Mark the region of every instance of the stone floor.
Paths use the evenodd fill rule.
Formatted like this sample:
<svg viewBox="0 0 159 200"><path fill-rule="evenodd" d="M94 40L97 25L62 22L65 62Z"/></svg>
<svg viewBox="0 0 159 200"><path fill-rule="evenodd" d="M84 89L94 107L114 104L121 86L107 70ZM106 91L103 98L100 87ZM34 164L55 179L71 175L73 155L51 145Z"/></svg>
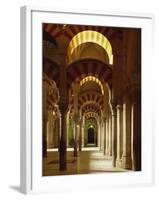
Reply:
<svg viewBox="0 0 159 200"><path fill-rule="evenodd" d="M43 159L43 176L62 175L81 174L101 173L108 172L125 172L127 171L120 168L113 168L112 165L112 161L111 157L107 157L102 154L104 153L98 150L100 149L96 148L85 148L80 152L78 152L78 157L74 157L73 154L73 149L68 149L67 152L67 170L61 171L59 169L59 162L58 160L59 154L57 150L52 151L48 151L48 157Z"/></svg>

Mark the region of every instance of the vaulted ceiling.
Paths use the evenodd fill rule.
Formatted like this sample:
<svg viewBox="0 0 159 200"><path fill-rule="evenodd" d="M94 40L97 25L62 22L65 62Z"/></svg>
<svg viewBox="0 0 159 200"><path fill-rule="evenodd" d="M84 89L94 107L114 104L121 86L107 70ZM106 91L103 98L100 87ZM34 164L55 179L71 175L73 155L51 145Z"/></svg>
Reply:
<svg viewBox="0 0 159 200"><path fill-rule="evenodd" d="M43 23L43 71L50 79L55 81L59 88L59 74L61 59L63 59L62 54L66 54L66 63L67 89L72 93L72 85L74 82L79 83L85 78L89 76L92 76L98 79L101 83L103 85L107 83L111 89L112 83L112 77L113 67L110 63L109 58L104 48L102 50L102 41L95 43L89 42L94 40L93 39L88 42L82 44L80 41L77 41L78 45L78 47L72 50L71 59L69 61L67 57L68 55L69 46L73 38L78 34L84 31L93 31L98 33L106 38L112 45L113 51L115 48L113 43L121 43L123 35L121 28L94 26L60 24ZM81 109L82 113L85 113L88 118L88 116L92 117L94 114L94 117L100 113L103 108L103 95L100 86L93 81L89 81L80 87L78 98L78 109ZM71 94L69 101L70 112L73 112L73 97ZM96 40L100 40L96 34ZM76 47L77 45L72 44L73 47Z"/></svg>

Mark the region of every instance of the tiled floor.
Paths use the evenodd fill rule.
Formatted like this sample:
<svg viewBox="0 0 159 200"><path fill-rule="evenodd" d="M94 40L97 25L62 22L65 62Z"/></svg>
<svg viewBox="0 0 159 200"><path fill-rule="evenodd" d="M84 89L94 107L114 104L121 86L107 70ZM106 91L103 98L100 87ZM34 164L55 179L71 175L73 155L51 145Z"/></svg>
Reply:
<svg viewBox="0 0 159 200"><path fill-rule="evenodd" d="M67 170L63 171L60 171L59 168L59 160L58 162L59 153L56 151L48 151L48 157L43 160L43 175L45 176L58 175L80 174L96 173L111 172L123 172L127 171L120 168L113 168L112 165L112 161L111 157L109 158L103 155L103 152L100 151L96 148L86 148L82 150L84 151L78 152L78 157L74 157L73 154L73 150L71 149L67 151Z"/></svg>

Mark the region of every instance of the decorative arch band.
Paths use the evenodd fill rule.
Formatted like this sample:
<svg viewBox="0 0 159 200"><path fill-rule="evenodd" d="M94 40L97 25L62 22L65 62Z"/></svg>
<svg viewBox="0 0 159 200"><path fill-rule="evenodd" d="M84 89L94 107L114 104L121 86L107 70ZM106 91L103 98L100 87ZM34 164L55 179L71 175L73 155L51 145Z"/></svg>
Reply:
<svg viewBox="0 0 159 200"><path fill-rule="evenodd" d="M71 56L76 48L80 45L84 43L90 42L95 43L101 46L106 52L108 56L109 60L109 64L113 65L113 56L111 43L109 41L104 35L96 31L88 30L87 31L83 31L78 33L78 34L74 36L69 44L67 51L68 59L68 63L71 59Z"/></svg>

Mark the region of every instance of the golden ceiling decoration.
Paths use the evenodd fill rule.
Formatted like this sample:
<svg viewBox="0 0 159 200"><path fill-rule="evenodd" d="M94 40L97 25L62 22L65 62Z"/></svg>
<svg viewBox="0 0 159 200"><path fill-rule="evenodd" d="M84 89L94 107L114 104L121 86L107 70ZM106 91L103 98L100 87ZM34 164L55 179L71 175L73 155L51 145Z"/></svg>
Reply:
<svg viewBox="0 0 159 200"><path fill-rule="evenodd" d="M102 95L104 94L104 91L103 86L100 80L97 78L93 76L88 76L84 78L80 81L80 86L84 85L86 82L91 81L95 82L96 83L100 86Z"/></svg>
<svg viewBox="0 0 159 200"><path fill-rule="evenodd" d="M74 36L69 44L67 51L68 58L68 62L72 61L71 60L71 56L76 48L80 45L85 43L90 42L95 43L101 46L106 52L108 56L109 60L109 64L113 65L113 59L112 48L111 44L107 38L102 34L96 31L88 30L87 31L83 31L78 33L78 34Z"/></svg>

